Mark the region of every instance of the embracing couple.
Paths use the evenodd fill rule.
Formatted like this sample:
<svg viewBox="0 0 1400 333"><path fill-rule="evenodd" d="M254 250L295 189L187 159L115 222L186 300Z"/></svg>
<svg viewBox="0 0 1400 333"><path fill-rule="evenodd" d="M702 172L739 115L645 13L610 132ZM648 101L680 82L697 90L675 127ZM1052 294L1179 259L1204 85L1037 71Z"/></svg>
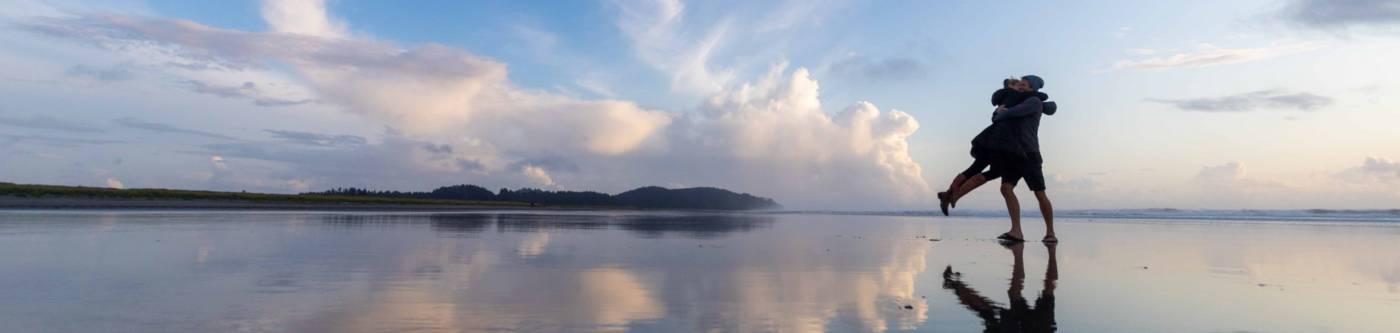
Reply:
<svg viewBox="0 0 1400 333"><path fill-rule="evenodd" d="M1005 79L1002 87L992 95L992 104L997 107L992 117L992 124L988 126L973 139L971 152L974 162L964 171L955 177L947 191L938 193L942 213L946 216L950 207L955 207L958 200L981 185L998 178L1002 179L1000 190L1005 201L1012 223L1011 230L1000 235L998 239L1013 242L1023 242L1025 238L1020 225L1020 205L1013 189L1023 177L1029 188L1034 192L1046 224L1046 234L1041 241L1049 243L1057 242L1053 226L1053 208L1045 192L1046 188L1038 139L1038 131L1041 115L1054 115L1056 108L1055 102L1047 102L1049 96L1039 91L1046 85L1043 79L1033 74L1019 78Z"/></svg>

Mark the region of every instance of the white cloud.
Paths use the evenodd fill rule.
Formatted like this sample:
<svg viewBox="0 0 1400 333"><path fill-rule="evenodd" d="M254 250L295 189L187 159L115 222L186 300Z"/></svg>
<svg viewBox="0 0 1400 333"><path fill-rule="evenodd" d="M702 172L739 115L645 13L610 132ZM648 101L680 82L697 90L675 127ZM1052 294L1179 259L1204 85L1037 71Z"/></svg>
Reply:
<svg viewBox="0 0 1400 333"><path fill-rule="evenodd" d="M109 177L105 181L105 187L113 189L125 189L125 185L119 180L115 178Z"/></svg>
<svg viewBox="0 0 1400 333"><path fill-rule="evenodd" d="M1203 167L1197 175L1195 180L1202 183L1220 185L1230 185L1245 179L1248 174L1246 166L1240 162L1229 162L1221 165L1209 166Z"/></svg>
<svg viewBox="0 0 1400 333"><path fill-rule="evenodd" d="M1361 165L1343 170L1335 175L1338 179L1354 183L1372 185L1400 185L1400 162L1395 162L1385 158L1377 157L1367 157Z"/></svg>
<svg viewBox="0 0 1400 333"><path fill-rule="evenodd" d="M1315 50L1320 47L1312 43L1288 43L1256 48L1223 48L1208 44L1200 44L1195 51L1176 52L1171 55L1147 58L1122 60L1117 63L1111 68L1115 70L1138 69L1195 68L1229 64L1246 63ZM1151 55L1157 52L1151 53L1138 53L1144 55Z"/></svg>
<svg viewBox="0 0 1400 333"><path fill-rule="evenodd" d="M540 167L532 165L526 165L521 170L522 174L531 179L539 186L550 187L556 185L546 170Z"/></svg>
<svg viewBox="0 0 1400 333"><path fill-rule="evenodd" d="M263 0L261 7L261 15L273 31L279 32L322 37L344 37L348 35L346 25L342 22L332 19L327 13L325 0Z"/></svg>
<svg viewBox="0 0 1400 333"><path fill-rule="evenodd" d="M227 170L227 165L223 157L218 155L210 156L210 163L213 168L217 170Z"/></svg>
<svg viewBox="0 0 1400 333"><path fill-rule="evenodd" d="M630 40L637 57L648 64L671 74L671 91L702 96L715 93L724 88L735 76L734 70L711 68L710 58L727 33L729 23L725 22L703 29L689 29L684 25L686 5L680 0L658 0L654 1L614 1L615 5L620 9L619 27Z"/></svg>
<svg viewBox="0 0 1400 333"><path fill-rule="evenodd" d="M684 156L677 156L678 165L689 166L694 177L714 183L789 199L789 206L849 207L856 200L893 205L925 204L930 192L920 167L908 153L908 139L919 127L918 122L908 114L893 110L882 112L870 102L856 103L833 115L824 112L818 97L819 86L806 69L800 68L789 73L784 65L777 65L756 82L744 84L710 98L702 107L698 115L671 127L671 149L684 149Z"/></svg>

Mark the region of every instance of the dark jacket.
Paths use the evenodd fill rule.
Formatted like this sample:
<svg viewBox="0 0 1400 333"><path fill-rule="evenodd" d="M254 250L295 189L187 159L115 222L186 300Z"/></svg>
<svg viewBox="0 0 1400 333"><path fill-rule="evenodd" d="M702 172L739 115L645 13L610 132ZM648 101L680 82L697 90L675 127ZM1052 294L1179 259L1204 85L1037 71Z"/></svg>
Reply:
<svg viewBox="0 0 1400 333"><path fill-rule="evenodd" d="M1018 154L1022 154L1039 151L1038 138L1038 129L1040 114L1053 114L1055 110L1054 102L1041 102L1049 96L1039 92L1023 92L1007 91L1003 89L993 94L993 105L1011 105L1007 112L993 113L993 123L985 128L972 141L974 158L985 158L978 153L989 150Z"/></svg>
<svg viewBox="0 0 1400 333"><path fill-rule="evenodd" d="M1054 102L1044 102L1038 97L1031 97L1021 103L1002 112L995 113L993 117L994 125L1003 124L1008 129L1007 136L1002 140L994 141L995 146L990 146L991 149L1020 154L1041 152L1038 140L1038 129L1042 115L1053 115L1057 109Z"/></svg>

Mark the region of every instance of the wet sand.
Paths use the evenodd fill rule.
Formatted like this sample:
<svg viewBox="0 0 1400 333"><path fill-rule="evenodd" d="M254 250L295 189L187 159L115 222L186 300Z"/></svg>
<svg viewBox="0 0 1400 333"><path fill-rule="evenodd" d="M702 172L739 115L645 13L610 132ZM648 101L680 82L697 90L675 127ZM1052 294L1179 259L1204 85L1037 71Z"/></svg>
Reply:
<svg viewBox="0 0 1400 333"><path fill-rule="evenodd" d="M1400 308L1400 229L1395 224L1066 219L1057 226L1062 242L1054 247L1035 242L1008 248L990 239L1007 228L1000 218L964 218L592 212L336 213L282 212L0 211L0 306L0 320L16 332L227 332L337 331L342 332L610 331L973 332L1016 326L1023 331L1100 332L1393 332ZM1028 219L1026 236L1036 240L1042 234L1036 219Z"/></svg>

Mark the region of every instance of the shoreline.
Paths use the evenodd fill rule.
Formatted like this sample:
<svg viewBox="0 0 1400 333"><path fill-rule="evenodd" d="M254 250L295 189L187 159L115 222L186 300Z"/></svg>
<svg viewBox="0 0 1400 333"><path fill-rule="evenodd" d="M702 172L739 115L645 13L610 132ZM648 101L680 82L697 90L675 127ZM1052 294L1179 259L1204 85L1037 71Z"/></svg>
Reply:
<svg viewBox="0 0 1400 333"><path fill-rule="evenodd" d="M510 209L511 210L555 210L594 209L596 208L514 205L429 204L410 204L339 202L327 202L323 203L305 202L244 201L235 200L127 199L81 198L64 197L58 198L34 198L0 197L0 210L99 210L103 209L144 210L235 210L247 209L268 210L315 210L338 211L449 211Z"/></svg>

